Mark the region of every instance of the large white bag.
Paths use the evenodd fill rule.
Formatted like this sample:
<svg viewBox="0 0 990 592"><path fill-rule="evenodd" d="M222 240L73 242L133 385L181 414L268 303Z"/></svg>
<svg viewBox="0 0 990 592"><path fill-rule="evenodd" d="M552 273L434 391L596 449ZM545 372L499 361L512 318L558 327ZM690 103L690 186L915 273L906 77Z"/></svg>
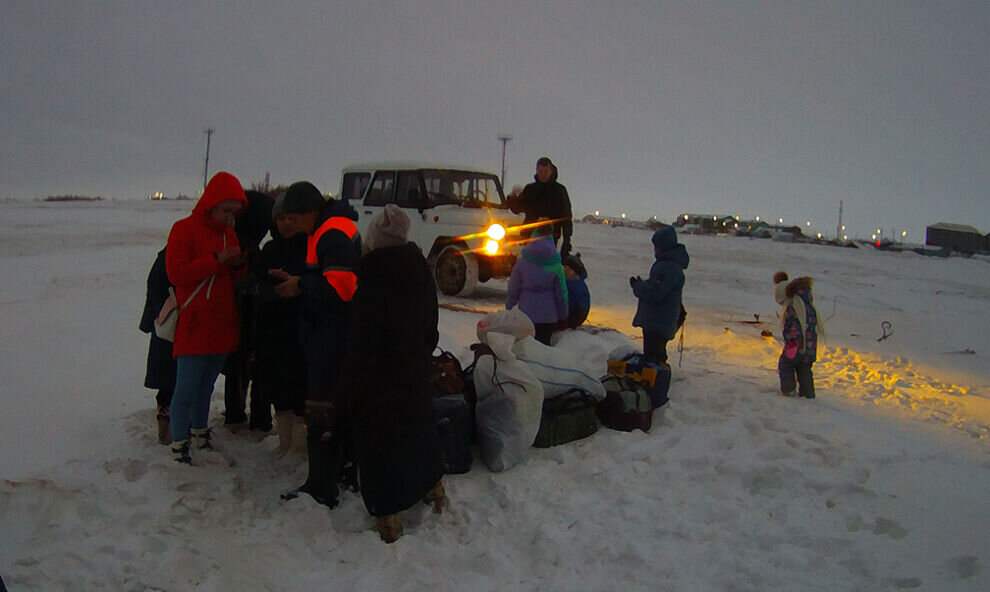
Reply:
<svg viewBox="0 0 990 592"><path fill-rule="evenodd" d="M526 314L517 308L510 310L499 310L486 314L477 324L476 331L479 342L487 343L485 336L490 332L494 332L512 335L515 339L519 339L528 336L535 336L535 328L533 323Z"/></svg>
<svg viewBox="0 0 990 592"><path fill-rule="evenodd" d="M486 465L494 472L504 471L521 462L526 456L536 437L540 423L544 395L541 383L533 374L526 363L516 359L511 349L515 339L512 335L495 332L487 332L483 340L493 351L494 355L482 355L477 358L473 374L477 397L476 412L476 422L482 458Z"/></svg>
<svg viewBox="0 0 990 592"><path fill-rule="evenodd" d="M590 395L598 401L605 399L606 391L598 376L605 372L596 375L578 366L574 354L565 350L548 346L531 337L526 337L516 341L511 350L516 358L526 363L532 372L542 384L545 398L549 399L576 388Z"/></svg>

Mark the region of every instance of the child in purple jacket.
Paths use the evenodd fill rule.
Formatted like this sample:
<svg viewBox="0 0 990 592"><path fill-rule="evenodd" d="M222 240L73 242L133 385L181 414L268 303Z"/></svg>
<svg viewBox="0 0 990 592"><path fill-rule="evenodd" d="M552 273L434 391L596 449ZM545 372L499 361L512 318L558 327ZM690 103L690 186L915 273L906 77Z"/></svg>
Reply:
<svg viewBox="0 0 990 592"><path fill-rule="evenodd" d="M565 278L560 256L550 238L546 233L543 226L534 231L534 239L524 247L512 270L507 291L506 309L510 310L517 305L534 323L536 340L550 346L550 338L554 330L566 325L568 314L568 297Z"/></svg>

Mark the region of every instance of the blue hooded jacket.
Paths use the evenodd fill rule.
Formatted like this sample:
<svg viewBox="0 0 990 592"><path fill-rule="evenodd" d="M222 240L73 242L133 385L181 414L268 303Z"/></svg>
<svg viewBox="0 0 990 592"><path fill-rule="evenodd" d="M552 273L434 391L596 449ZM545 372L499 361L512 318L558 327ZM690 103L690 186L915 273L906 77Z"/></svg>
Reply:
<svg viewBox="0 0 990 592"><path fill-rule="evenodd" d="M652 242L657 251L656 262L652 265L648 279L636 284L633 289L635 295L639 300L633 326L658 332L669 340L673 338L677 328L677 320L679 315L686 270L689 264L689 256L684 246L678 243L676 232L672 226L664 226L653 233Z"/></svg>

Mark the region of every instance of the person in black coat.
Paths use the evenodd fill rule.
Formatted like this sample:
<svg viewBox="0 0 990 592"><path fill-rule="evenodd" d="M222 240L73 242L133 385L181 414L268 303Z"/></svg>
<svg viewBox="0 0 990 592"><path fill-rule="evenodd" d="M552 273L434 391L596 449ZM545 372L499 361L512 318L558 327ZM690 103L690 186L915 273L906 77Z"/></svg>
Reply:
<svg viewBox="0 0 990 592"><path fill-rule="evenodd" d="M276 199L272 210L273 224L271 231L272 240L266 243L256 259L253 274L258 280L256 307L254 394L261 391L275 407L279 440L277 453L282 456L295 446L294 439L298 437L304 448L304 435L298 434L296 427L304 422L305 409L307 366L305 356L299 337L299 297L282 299L275 291L275 285L280 282L267 272L271 269L280 269L292 275L300 276L305 272L307 235L290 225L284 211L284 193Z"/></svg>
<svg viewBox="0 0 990 592"><path fill-rule="evenodd" d="M524 224L530 224L542 219L552 220L553 239L555 246L561 241L560 252L562 258L567 258L571 250L571 239L573 228L572 215L572 207L566 187L558 182L558 170L549 157L544 156L538 159L534 181L525 186L520 193L515 191L507 197L507 204L512 212L525 214Z"/></svg>
<svg viewBox="0 0 990 592"><path fill-rule="evenodd" d="M272 430L271 404L267 395L257 384L251 386L250 423L247 413L247 397L252 378L251 360L254 354L256 321L256 282L249 276L235 286L240 322L240 344L238 350L228 355L222 372L225 377L224 399L225 403L224 424L235 432L246 425L253 431L268 432ZM253 267L258 254L259 244L271 227L273 200L262 192L248 189L245 193L249 205L236 217L235 230L240 246L245 252L249 269Z"/></svg>
<svg viewBox="0 0 990 592"><path fill-rule="evenodd" d="M146 388L156 390L158 442L164 445L170 444L172 439L170 430L169 419L170 408L176 380L176 362L173 356L172 343L157 336L154 332L154 322L170 294L169 289L173 287L168 278L165 265L165 247L159 251L148 275L145 304L139 326L140 331L150 335L150 339L144 384Z"/></svg>
<svg viewBox="0 0 990 592"><path fill-rule="evenodd" d="M401 512L422 500L433 504L437 513L447 504L443 486L439 439L430 386L432 354L439 340L437 295L429 266L419 247L406 241L410 220L400 208L390 204L372 219L365 240L365 254L360 261L350 336L346 383L350 397L355 436L360 489L367 511L374 517L381 539L390 544L402 535Z"/></svg>

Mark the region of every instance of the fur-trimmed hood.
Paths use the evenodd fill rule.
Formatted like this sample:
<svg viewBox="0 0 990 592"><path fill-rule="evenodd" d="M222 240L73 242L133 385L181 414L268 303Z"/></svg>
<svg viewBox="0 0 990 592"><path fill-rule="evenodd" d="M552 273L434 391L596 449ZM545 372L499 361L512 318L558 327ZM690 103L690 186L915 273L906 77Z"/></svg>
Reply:
<svg viewBox="0 0 990 592"><path fill-rule="evenodd" d="M782 305L786 299L791 298L804 288L810 289L813 284L812 278L805 276L799 277L789 282L787 274L783 272L777 272L774 277L775 284L774 287L774 298L777 303Z"/></svg>
<svg viewBox="0 0 990 592"><path fill-rule="evenodd" d="M813 282L812 278L806 276L802 276L794 279L787 284L785 291L786 297L793 297L799 290L806 288L811 289Z"/></svg>

